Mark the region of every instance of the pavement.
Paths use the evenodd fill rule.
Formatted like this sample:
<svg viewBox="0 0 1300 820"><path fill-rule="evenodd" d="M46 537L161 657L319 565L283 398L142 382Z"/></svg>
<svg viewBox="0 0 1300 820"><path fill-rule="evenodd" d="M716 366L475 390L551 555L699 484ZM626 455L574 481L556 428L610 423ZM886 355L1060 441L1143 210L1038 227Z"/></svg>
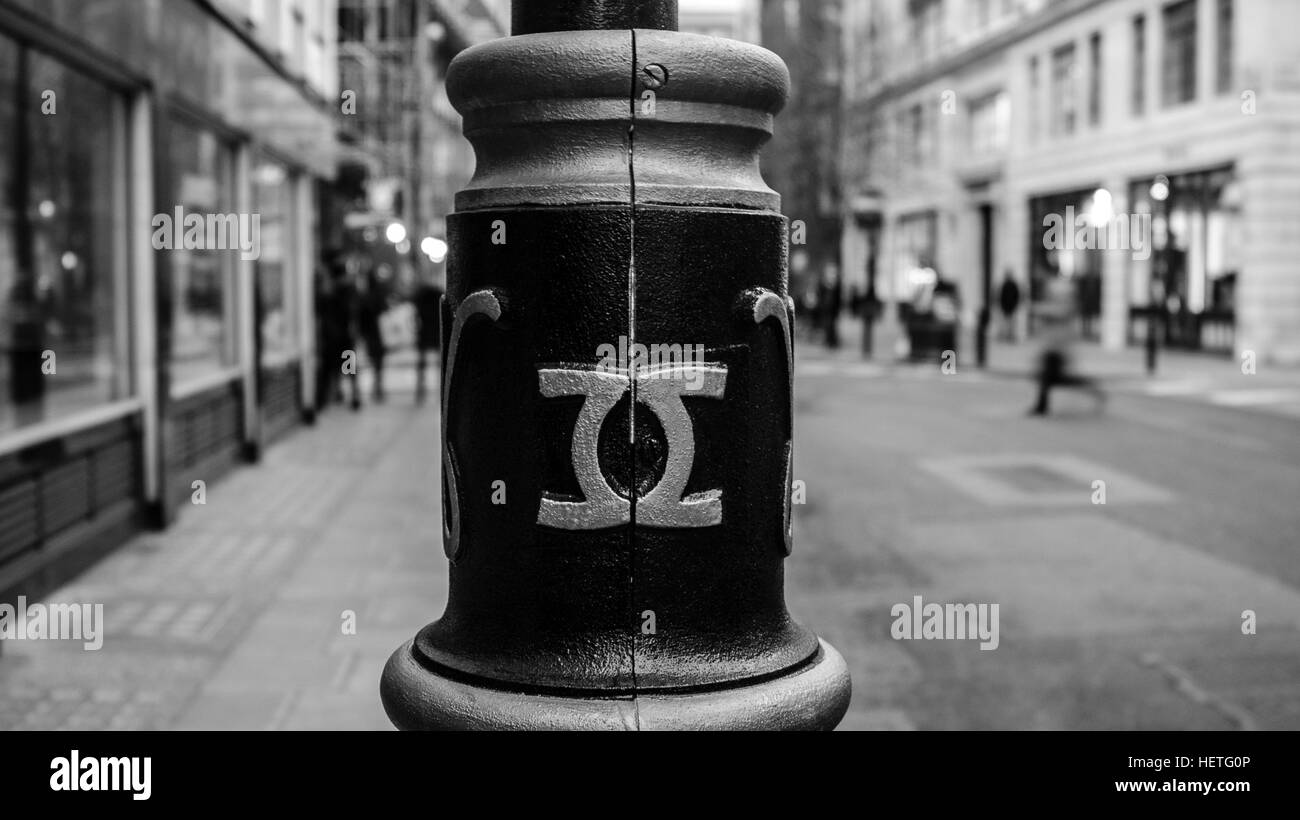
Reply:
<svg viewBox="0 0 1300 820"><path fill-rule="evenodd" d="M1006 371L884 364L804 345L798 364L796 478L806 485L806 502L795 506L796 547L787 565L787 600L793 614L840 649L853 672L854 698L843 729L1300 729L1300 563L1297 559L1300 423L1287 402L1213 401L1218 392L1289 385L1287 374L1231 375L1231 362L1203 363L1205 375L1174 373L1162 380L1108 378L1112 400L1101 414L1083 397L1062 393L1048 419L1025 418L1033 385ZM107 638L97 653L57 641L9 641L0 657L0 729L389 729L376 691L389 654L443 610L447 567L440 548L437 407L414 404L414 373L401 359L387 380L390 401L354 412L335 408L269 450L262 462L209 485L205 504L188 507L169 530L136 537L46 600L104 602ZM999 605L998 648L983 651L975 640L896 640L894 607L922 601ZM1169 393L1147 387L1205 378L1208 392ZM990 361L1010 362L1019 350L993 350ZM1243 612L1256 615L1255 634L1243 634Z"/></svg>
<svg viewBox="0 0 1300 820"><path fill-rule="evenodd" d="M185 509L171 528L135 538L68 585L49 594L48 602L103 602L106 637L101 650L87 653L78 643L9 641L0 657L0 729L391 729L378 698L379 672L390 654L440 613L447 589L438 506L437 411L414 403L411 391L383 405L368 404L359 414L337 408L321 415L316 426L298 431L268 451L261 463L207 486L206 504ZM414 384L409 374L395 374L394 382Z"/></svg>
<svg viewBox="0 0 1300 820"><path fill-rule="evenodd" d="M796 549L786 571L791 610L840 649L854 672L854 699L843 729L1300 729L1300 563L1298 559L1300 440L1293 404L1206 401L1224 391L1254 390L1255 379L1213 361L1200 364L1214 389L1204 396L1151 389L1180 380L1108 380L1112 395L1104 412L1096 412L1090 398L1065 391L1053 397L1054 416L1026 418L1035 386L1024 378L962 366L948 376L937 365L883 365L806 347L799 364L797 478L806 481L807 504L796 508ZM921 596L924 602L999 604L1001 637L997 650L981 650L974 640L894 640L894 606ZM1242 633L1248 609L1255 618L1254 634Z"/></svg>

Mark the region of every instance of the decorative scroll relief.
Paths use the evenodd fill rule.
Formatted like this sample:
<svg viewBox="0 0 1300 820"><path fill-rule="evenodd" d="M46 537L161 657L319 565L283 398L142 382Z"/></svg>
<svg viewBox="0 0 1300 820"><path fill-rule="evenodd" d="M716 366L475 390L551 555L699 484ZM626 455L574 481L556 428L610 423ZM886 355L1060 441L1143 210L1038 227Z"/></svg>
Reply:
<svg viewBox="0 0 1300 820"><path fill-rule="evenodd" d="M671 365L636 370L637 401L654 412L664 431L669 449L663 479L649 492L637 500L637 525L653 528L703 528L722 524L722 490L712 490L685 496L695 457L694 428L683 400L686 396L719 399L724 397L727 371L723 365ZM581 396L585 399L572 435L572 463L584 500L574 502L543 492L537 524L570 531L607 529L631 523L631 500L618 494L609 484L600 466L598 451L599 434L610 412L632 388L632 378L628 370L604 371L552 368L539 369L540 392L544 397Z"/></svg>
<svg viewBox="0 0 1300 820"><path fill-rule="evenodd" d="M448 436L449 416L449 401L455 377L457 357L461 336L468 322L477 316L484 316L494 324L501 318L502 307L497 295L489 290L481 290L471 294L462 301L455 313L448 349L446 354L443 384L441 430L442 434L443 528L445 554L454 562L460 553L461 528L458 463Z"/></svg>
<svg viewBox="0 0 1300 820"><path fill-rule="evenodd" d="M760 325L768 319L776 319L780 325L785 353L790 401L794 399L793 341L793 325L794 303L790 297L781 298L777 293L763 289L757 289L744 293L741 303L752 318L755 325ZM787 431L787 440L784 451L785 475L783 518L784 547L786 555L790 555L793 549L792 504L793 482L793 429ZM793 419L793 406L789 412Z"/></svg>

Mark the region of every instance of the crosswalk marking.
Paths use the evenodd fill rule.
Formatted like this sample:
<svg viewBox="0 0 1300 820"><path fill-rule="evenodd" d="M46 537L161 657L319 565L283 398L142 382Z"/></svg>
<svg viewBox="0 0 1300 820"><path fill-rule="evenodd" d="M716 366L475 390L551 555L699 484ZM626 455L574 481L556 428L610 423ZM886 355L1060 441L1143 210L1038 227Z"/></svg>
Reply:
<svg viewBox="0 0 1300 820"><path fill-rule="evenodd" d="M1189 396L1204 392L1214 386L1211 381L1203 379L1181 379L1172 381L1162 381L1143 384L1141 389L1143 393L1153 396Z"/></svg>
<svg viewBox="0 0 1300 820"><path fill-rule="evenodd" d="M988 380L985 374L971 369L962 369L954 374L945 374L937 363L932 365L902 365L888 366L866 362L843 362L831 360L814 359L798 361L795 366L796 375L802 377L835 377L869 379L885 378L889 377L926 380L936 378L952 378L967 382Z"/></svg>
<svg viewBox="0 0 1300 820"><path fill-rule="evenodd" d="M1222 390L1209 393L1209 400L1216 405L1236 407L1296 403L1300 403L1300 388L1277 388L1273 389Z"/></svg>

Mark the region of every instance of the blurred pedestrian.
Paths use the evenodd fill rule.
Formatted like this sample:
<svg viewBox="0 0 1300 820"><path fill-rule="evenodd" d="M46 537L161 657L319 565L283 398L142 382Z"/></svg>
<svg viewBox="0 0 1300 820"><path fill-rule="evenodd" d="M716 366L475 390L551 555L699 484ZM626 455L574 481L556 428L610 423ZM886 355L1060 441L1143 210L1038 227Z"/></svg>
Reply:
<svg viewBox="0 0 1300 820"><path fill-rule="evenodd" d="M874 277L870 277L862 307L863 332L862 347L864 356L869 358L873 356L874 348L874 329L881 312L882 304L877 294Z"/></svg>
<svg viewBox="0 0 1300 820"><path fill-rule="evenodd" d="M355 349L356 291L350 280L349 270L342 256L333 259L326 264L316 297L316 312L319 324L320 355L317 385L317 406L322 408L333 401L342 403L344 399L343 381L351 382L351 405L354 410L361 408Z"/></svg>
<svg viewBox="0 0 1300 820"><path fill-rule="evenodd" d="M387 351L382 331L382 318L388 309L386 292L378 274L373 268L361 280L365 284L357 303L357 330L366 351L367 359L373 373L373 398L376 403L382 403L386 397L383 382L383 372L385 356Z"/></svg>
<svg viewBox="0 0 1300 820"><path fill-rule="evenodd" d="M838 349L840 345L838 322L842 306L842 287L838 262L828 261L825 266L818 297L818 303L822 330L825 334L825 346L830 349Z"/></svg>
<svg viewBox="0 0 1300 820"><path fill-rule="evenodd" d="M52 289L44 282L38 282L35 277L19 275L9 290L6 302L8 333L9 394L19 423L24 424L39 420L43 414L47 380L45 351L49 343L49 324L53 315Z"/></svg>
<svg viewBox="0 0 1300 820"><path fill-rule="evenodd" d="M999 304L1002 314L1002 329L1001 338L1005 341L1014 342L1016 337L1015 318L1021 299L1021 294L1019 286L1012 277L1011 271L1004 272L1004 278L999 293Z"/></svg>
<svg viewBox="0 0 1300 820"><path fill-rule="evenodd" d="M441 338L440 317L443 292L437 285L436 278L432 271L424 274L412 297L418 326L417 335L417 370L416 399L417 403L424 403L426 396L426 368L428 352L439 350Z"/></svg>
<svg viewBox="0 0 1300 820"><path fill-rule="evenodd" d="M1055 386L1084 390L1092 395L1099 411L1106 405L1106 395L1097 382L1074 371L1071 352L1077 311L1073 289L1068 279L1059 277L1048 282L1046 298L1038 313L1042 325L1043 344L1039 357L1037 376L1038 395L1036 403L1029 411L1029 415L1044 416L1050 412L1050 392Z"/></svg>

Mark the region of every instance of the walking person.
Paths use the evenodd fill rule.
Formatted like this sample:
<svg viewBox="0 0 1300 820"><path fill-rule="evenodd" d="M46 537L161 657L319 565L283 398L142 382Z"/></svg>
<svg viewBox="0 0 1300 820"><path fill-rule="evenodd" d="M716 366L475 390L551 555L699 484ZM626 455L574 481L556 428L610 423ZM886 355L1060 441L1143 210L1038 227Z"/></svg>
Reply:
<svg viewBox="0 0 1300 820"><path fill-rule="evenodd" d="M1002 314L1002 329L1001 338L1005 341L1014 342L1016 337L1015 324L1015 316L1019 306L1021 295L1019 286L1012 277L1011 273L1008 271L1004 273L1004 278L999 293L999 304Z"/></svg>
<svg viewBox="0 0 1300 820"><path fill-rule="evenodd" d="M377 272L373 269L361 280L366 284L358 299L357 308L357 330L366 351L367 359L373 371L373 398L376 403L382 403L386 397L383 382L383 372L385 356L387 351L382 331L381 320L388 307L386 295Z"/></svg>
<svg viewBox="0 0 1300 820"><path fill-rule="evenodd" d="M1055 386L1082 390L1092 394L1099 412L1106 404L1106 395L1097 382L1074 371L1071 360L1071 349L1077 311L1069 281L1059 278L1051 281L1048 288L1048 298L1039 314L1043 324L1044 340L1038 363L1037 381L1038 393L1036 402L1028 414L1035 416L1046 416L1050 411L1050 393Z"/></svg>
<svg viewBox="0 0 1300 820"><path fill-rule="evenodd" d="M842 308L842 286L839 265L834 261L828 261L825 265L818 302L821 313L820 317L825 337L825 346L829 349L839 349L840 341L838 322Z"/></svg>
<svg viewBox="0 0 1300 820"><path fill-rule="evenodd" d="M40 420L44 414L44 404L48 378L44 368L46 350L49 344L49 326L53 312L51 289L34 278L20 275L9 289L5 322L8 326L7 338L9 393L18 423L25 424Z"/></svg>
<svg viewBox="0 0 1300 820"><path fill-rule="evenodd" d="M316 298L321 355L319 365L317 387L317 406L322 408L331 402L344 402L343 382L351 383L351 405L353 410L360 409L360 390L357 378L355 339L356 306L357 292L351 283L348 268L341 257L329 262Z"/></svg>
<svg viewBox="0 0 1300 820"><path fill-rule="evenodd" d="M428 353L439 350L441 338L440 316L443 293L437 284L433 273L426 273L417 287L412 298L418 327L417 332L417 370L416 399L417 404L422 404L426 398L426 369Z"/></svg>

